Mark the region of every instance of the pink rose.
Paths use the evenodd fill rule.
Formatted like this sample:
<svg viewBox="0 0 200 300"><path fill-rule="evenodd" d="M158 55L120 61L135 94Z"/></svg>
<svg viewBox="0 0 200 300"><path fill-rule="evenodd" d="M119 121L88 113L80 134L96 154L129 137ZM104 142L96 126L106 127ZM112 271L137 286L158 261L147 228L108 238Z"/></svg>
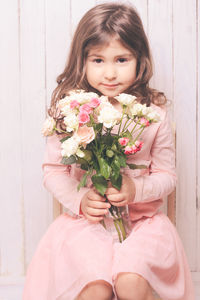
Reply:
<svg viewBox="0 0 200 300"><path fill-rule="evenodd" d="M88 105L92 108L95 108L99 106L101 102L100 99L96 98L93 98Z"/></svg>
<svg viewBox="0 0 200 300"><path fill-rule="evenodd" d="M88 113L84 112L80 112L78 116L79 118L79 124L84 124L90 121L90 118Z"/></svg>
<svg viewBox="0 0 200 300"><path fill-rule="evenodd" d="M144 126L145 127L149 126L150 124L150 123L146 118L142 117L140 121L140 124Z"/></svg>
<svg viewBox="0 0 200 300"><path fill-rule="evenodd" d="M78 137L80 138L80 142L84 147L92 141L93 141L95 137L95 133L93 127L89 127L85 125L81 127L80 126L77 132Z"/></svg>
<svg viewBox="0 0 200 300"><path fill-rule="evenodd" d="M143 146L143 142L142 142L138 140L135 142L135 146L138 148L141 148Z"/></svg>
<svg viewBox="0 0 200 300"><path fill-rule="evenodd" d="M70 108L73 109L77 107L79 107L80 104L79 103L77 100L72 100L70 104Z"/></svg>
<svg viewBox="0 0 200 300"><path fill-rule="evenodd" d="M136 152L141 150L142 146L143 146L143 142L139 141L136 141L135 144L136 149L137 148Z"/></svg>
<svg viewBox="0 0 200 300"><path fill-rule="evenodd" d="M124 137L122 138L121 138L118 140L120 144L120 145L125 146L126 146L129 141L129 138Z"/></svg>
<svg viewBox="0 0 200 300"><path fill-rule="evenodd" d="M133 153L135 153L139 151L137 147L134 145L132 146L131 146Z"/></svg>
<svg viewBox="0 0 200 300"><path fill-rule="evenodd" d="M92 108L87 104L83 104L80 108L80 112L83 112L89 114L92 112Z"/></svg>
<svg viewBox="0 0 200 300"><path fill-rule="evenodd" d="M125 149L124 153L128 155L129 154L133 154L134 152L133 148L130 146L126 146Z"/></svg>

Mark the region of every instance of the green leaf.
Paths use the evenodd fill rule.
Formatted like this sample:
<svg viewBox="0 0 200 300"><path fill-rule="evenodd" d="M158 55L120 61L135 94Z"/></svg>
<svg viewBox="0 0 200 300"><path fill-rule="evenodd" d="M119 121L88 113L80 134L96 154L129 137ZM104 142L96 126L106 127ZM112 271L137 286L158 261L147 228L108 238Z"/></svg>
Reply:
<svg viewBox="0 0 200 300"><path fill-rule="evenodd" d="M100 172L102 176L106 179L108 179L110 175L111 171L111 168L104 158L100 157L96 157L98 158L98 162L100 167Z"/></svg>
<svg viewBox="0 0 200 300"><path fill-rule="evenodd" d="M117 156L116 155L112 162L111 167L112 169L115 173L119 173L120 171L120 163Z"/></svg>
<svg viewBox="0 0 200 300"><path fill-rule="evenodd" d="M98 192L99 192L103 197L105 193L108 185L107 180L100 174L96 174L91 177L91 178L94 185Z"/></svg>
<svg viewBox="0 0 200 300"><path fill-rule="evenodd" d="M86 172L89 168L89 165L87 164L81 164L81 166L80 166L82 170L86 170Z"/></svg>
<svg viewBox="0 0 200 300"><path fill-rule="evenodd" d="M126 157L121 155L118 155L117 158L119 162L121 167L126 167Z"/></svg>
<svg viewBox="0 0 200 300"><path fill-rule="evenodd" d="M128 165L130 169L145 169L148 167L144 165L128 164L127 162L127 166Z"/></svg>
<svg viewBox="0 0 200 300"><path fill-rule="evenodd" d="M93 157L92 152L93 151L90 151L86 149L84 151L83 149L84 156L85 154L84 159L89 162L90 161L91 161Z"/></svg>
<svg viewBox="0 0 200 300"><path fill-rule="evenodd" d="M63 157L61 161L62 164L66 165L70 165L76 163L76 157L73 155L69 156L71 157Z"/></svg>
<svg viewBox="0 0 200 300"><path fill-rule="evenodd" d="M97 123L99 124L94 124L93 127L95 131L101 132L102 131L103 123Z"/></svg>
<svg viewBox="0 0 200 300"><path fill-rule="evenodd" d="M69 136L65 137L59 141L62 143L66 140L70 138L72 136Z"/></svg>
<svg viewBox="0 0 200 300"><path fill-rule="evenodd" d="M86 184L88 173L86 172L82 177L78 186L77 188L78 192L82 186L83 188Z"/></svg>
<svg viewBox="0 0 200 300"><path fill-rule="evenodd" d="M107 135L102 136L102 143L108 146L111 146L113 143L114 137L109 134Z"/></svg>
<svg viewBox="0 0 200 300"><path fill-rule="evenodd" d="M122 182L122 175L120 174L119 173L117 178L113 175L111 175L110 179L113 186L114 187L118 190L122 189L121 188Z"/></svg>

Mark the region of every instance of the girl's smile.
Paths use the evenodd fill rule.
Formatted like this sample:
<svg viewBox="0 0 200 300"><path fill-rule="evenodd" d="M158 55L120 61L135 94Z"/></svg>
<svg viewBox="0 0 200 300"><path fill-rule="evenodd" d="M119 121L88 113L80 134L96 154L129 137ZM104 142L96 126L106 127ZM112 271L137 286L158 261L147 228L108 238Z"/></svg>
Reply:
<svg viewBox="0 0 200 300"><path fill-rule="evenodd" d="M137 61L131 51L123 46L120 41L113 37L108 45L102 46L92 47L89 52L86 62L86 76L88 81L90 85L104 95L111 97L113 97L121 93L126 90L134 83L136 76L136 71Z"/></svg>

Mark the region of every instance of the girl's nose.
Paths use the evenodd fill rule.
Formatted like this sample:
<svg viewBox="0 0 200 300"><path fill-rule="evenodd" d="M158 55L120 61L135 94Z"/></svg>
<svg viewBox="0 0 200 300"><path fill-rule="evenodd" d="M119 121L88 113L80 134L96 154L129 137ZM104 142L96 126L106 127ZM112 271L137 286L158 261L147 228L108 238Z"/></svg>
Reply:
<svg viewBox="0 0 200 300"><path fill-rule="evenodd" d="M105 67L104 71L104 75L105 79L110 80L108 81L114 80L117 76L116 70L115 66L109 65Z"/></svg>

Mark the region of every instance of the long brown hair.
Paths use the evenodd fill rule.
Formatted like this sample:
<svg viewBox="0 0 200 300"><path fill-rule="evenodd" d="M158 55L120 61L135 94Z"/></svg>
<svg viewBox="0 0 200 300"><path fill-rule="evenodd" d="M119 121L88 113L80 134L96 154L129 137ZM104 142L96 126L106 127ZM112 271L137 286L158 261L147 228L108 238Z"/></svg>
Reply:
<svg viewBox="0 0 200 300"><path fill-rule="evenodd" d="M142 22L136 10L131 6L123 4L113 3L105 3L96 6L89 10L82 18L78 25L73 38L67 63L65 69L57 78L58 85L52 95L51 106L49 110L49 115L55 117L58 115L57 106L58 101L66 96L71 89L82 89L89 91L99 92L90 86L85 75L85 65L88 53L92 46L109 44L109 39L113 36L117 36L120 42L133 53L137 60L136 79L132 86L125 92L135 95L142 104L146 103L149 106L151 102L158 104L164 104L166 101L164 94L149 87L149 81L152 76L152 65L150 49L146 34L145 34Z"/></svg>

